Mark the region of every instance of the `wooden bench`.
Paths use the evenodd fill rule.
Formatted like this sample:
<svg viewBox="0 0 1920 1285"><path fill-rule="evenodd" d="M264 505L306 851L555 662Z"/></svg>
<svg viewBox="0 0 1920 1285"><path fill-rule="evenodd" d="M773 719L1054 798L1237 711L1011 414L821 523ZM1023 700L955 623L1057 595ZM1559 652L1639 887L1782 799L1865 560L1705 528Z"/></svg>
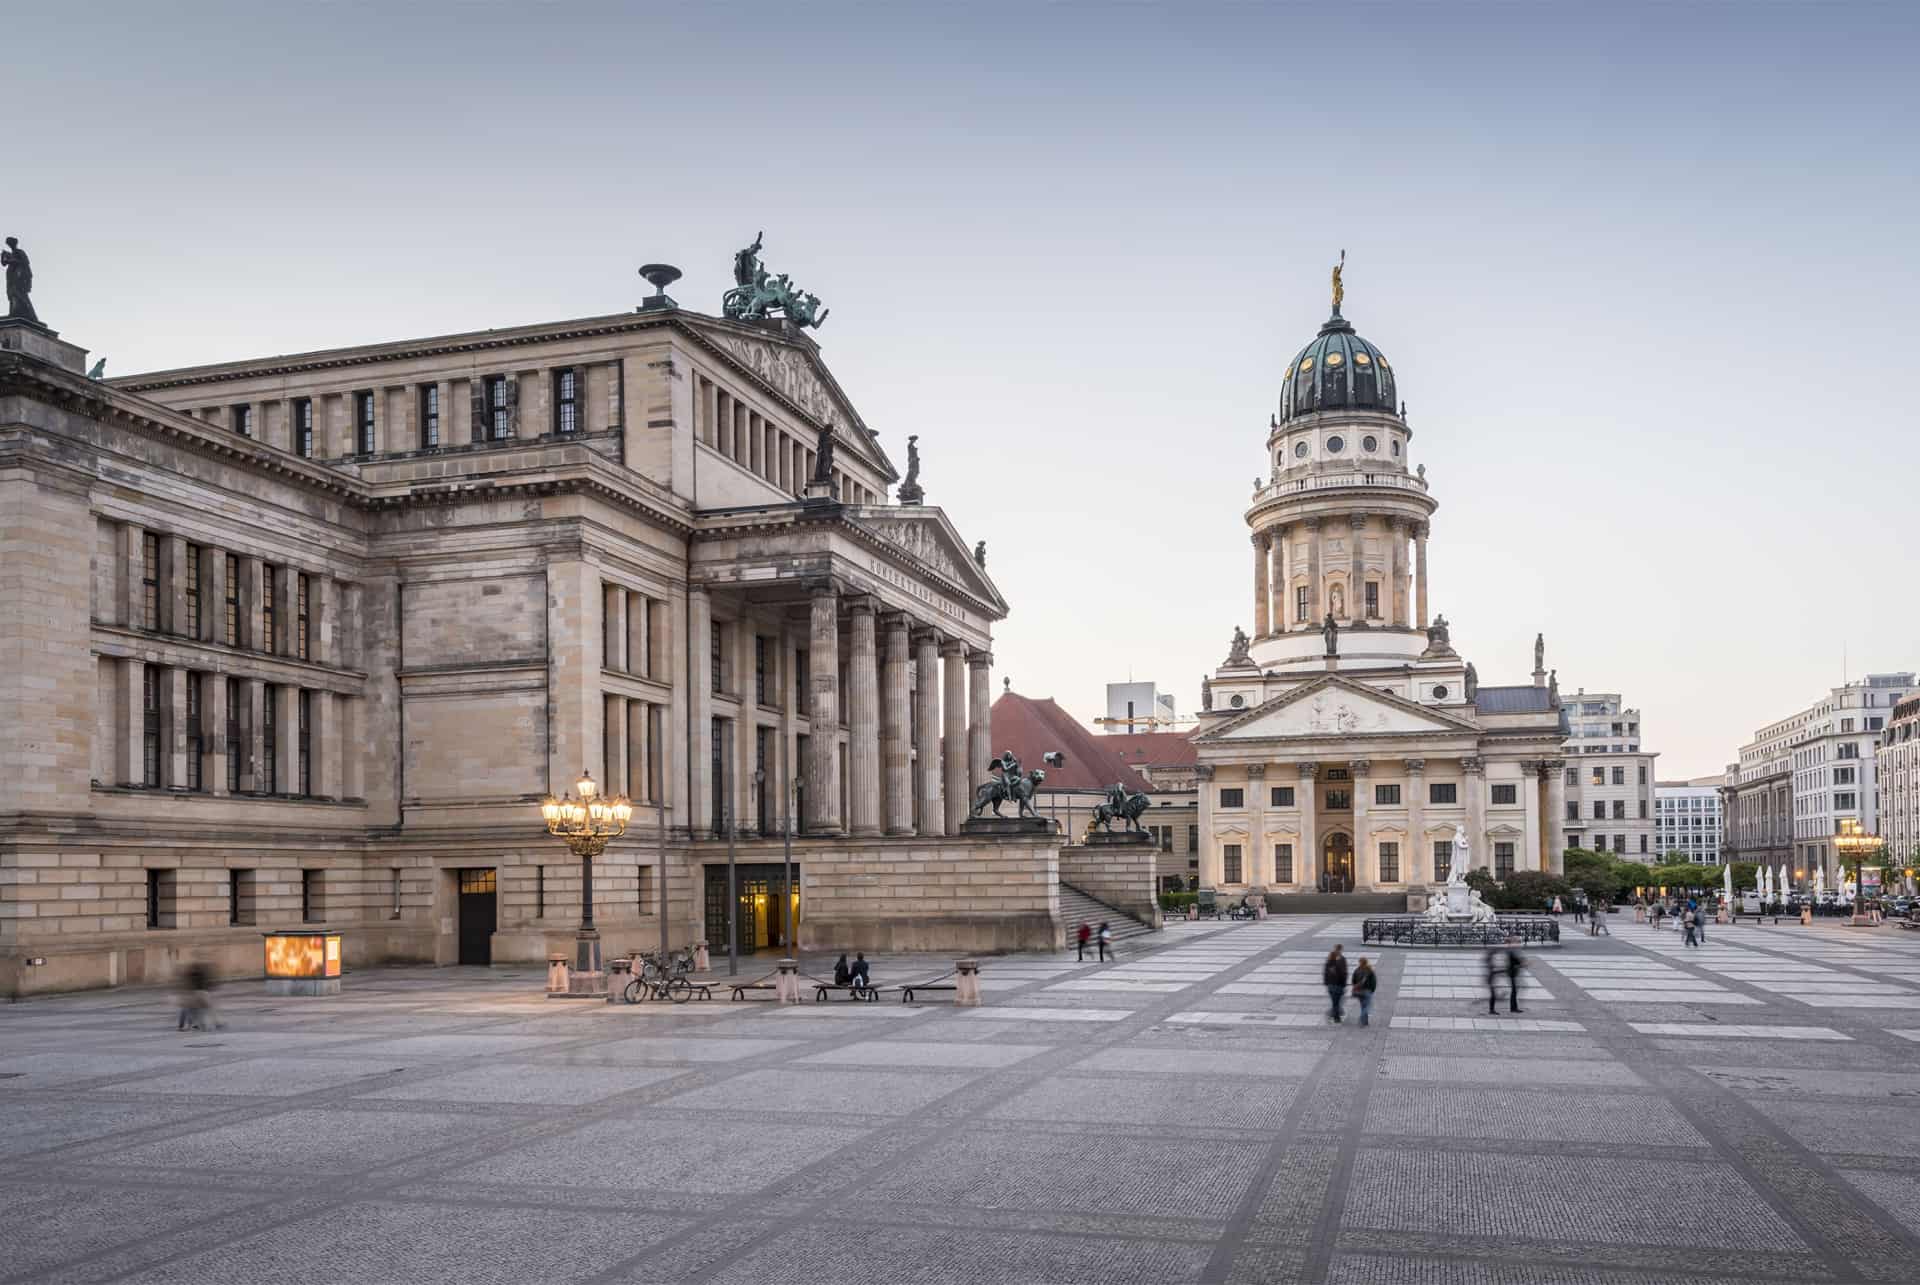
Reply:
<svg viewBox="0 0 1920 1285"><path fill-rule="evenodd" d="M940 991L953 992L957 990L957 986L952 983L921 983L901 987L901 1003L909 1003L913 1002L916 991Z"/></svg>
<svg viewBox="0 0 1920 1285"><path fill-rule="evenodd" d="M825 1002L830 992L845 992L852 1001L878 1002L879 988L869 986L865 987L827 983L815 983L815 1002Z"/></svg>
<svg viewBox="0 0 1920 1285"><path fill-rule="evenodd" d="M731 999L737 1001L745 998L745 993L751 991L773 991L777 989L774 984L762 982L730 983L730 988L732 992Z"/></svg>

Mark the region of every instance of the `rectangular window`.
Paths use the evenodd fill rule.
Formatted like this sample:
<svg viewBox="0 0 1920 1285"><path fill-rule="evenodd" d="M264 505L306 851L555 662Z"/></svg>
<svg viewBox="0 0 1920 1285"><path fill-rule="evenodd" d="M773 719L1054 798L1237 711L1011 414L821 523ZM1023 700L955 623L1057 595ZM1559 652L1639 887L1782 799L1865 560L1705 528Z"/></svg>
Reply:
<svg viewBox="0 0 1920 1285"><path fill-rule="evenodd" d="M1242 882L1242 850L1239 844L1225 844L1223 850L1224 882L1228 884L1238 884Z"/></svg>
<svg viewBox="0 0 1920 1285"><path fill-rule="evenodd" d="M658 901L655 880L655 867L650 865L638 866L636 872L636 888L638 912L642 917L658 913Z"/></svg>
<svg viewBox="0 0 1920 1285"><path fill-rule="evenodd" d="M261 627L258 650L270 653L276 651L277 629L277 595L278 581L277 568L270 564L263 564L261 570Z"/></svg>
<svg viewBox="0 0 1920 1285"><path fill-rule="evenodd" d="M713 693L722 693L724 689L723 684L723 623L717 620L710 623L710 688Z"/></svg>
<svg viewBox="0 0 1920 1285"><path fill-rule="evenodd" d="M205 675L189 672L186 677L186 789L193 791L203 790L202 771L203 734L201 725L202 715L202 686Z"/></svg>
<svg viewBox="0 0 1920 1285"><path fill-rule="evenodd" d="M1244 807L1244 789L1239 787L1227 788L1222 787L1219 792L1219 806L1225 809L1236 809Z"/></svg>
<svg viewBox="0 0 1920 1285"><path fill-rule="evenodd" d="M301 870L301 909L303 922L315 923L324 921L324 911L322 881L323 872L319 869L307 868Z"/></svg>
<svg viewBox="0 0 1920 1285"><path fill-rule="evenodd" d="M1647 782L1647 766L1641 763L1638 767L1638 784L1645 785Z"/></svg>
<svg viewBox="0 0 1920 1285"><path fill-rule="evenodd" d="M1398 845L1396 841L1384 841L1379 844L1379 878L1381 882L1390 883L1398 882L1400 878Z"/></svg>
<svg viewBox="0 0 1920 1285"><path fill-rule="evenodd" d="M311 638L311 621L309 611L310 589L310 576L298 573L296 580L295 629L294 639L296 656L303 660L309 659Z"/></svg>
<svg viewBox="0 0 1920 1285"><path fill-rule="evenodd" d="M1351 779L1350 769L1329 767L1323 770L1321 779L1332 782L1343 782Z"/></svg>
<svg viewBox="0 0 1920 1285"><path fill-rule="evenodd" d="M1613 819L1625 819L1626 813L1624 800L1612 800L1612 813Z"/></svg>
<svg viewBox="0 0 1920 1285"><path fill-rule="evenodd" d="M488 377L483 383L489 436L491 440L504 440L509 436L510 420L507 393L507 377L498 375Z"/></svg>
<svg viewBox="0 0 1920 1285"><path fill-rule="evenodd" d="M572 368L565 368L554 372L554 428L557 433L570 434L579 431L579 379L577 371Z"/></svg>
<svg viewBox="0 0 1920 1285"><path fill-rule="evenodd" d="M1606 806L1604 801L1600 800L1595 800L1592 805L1594 819L1605 819L1606 815Z"/></svg>
<svg viewBox="0 0 1920 1285"><path fill-rule="evenodd" d="M229 554L224 556L224 622L222 634L224 643L229 646L238 646L238 627L240 616L239 560L236 555Z"/></svg>
<svg viewBox="0 0 1920 1285"><path fill-rule="evenodd" d="M1297 585L1295 590L1296 606L1295 618L1297 622L1304 622L1308 620L1309 606L1309 587Z"/></svg>
<svg viewBox="0 0 1920 1285"><path fill-rule="evenodd" d="M1857 795L1852 792L1838 792L1833 795L1833 807L1837 810L1851 810L1857 806Z"/></svg>
<svg viewBox="0 0 1920 1285"><path fill-rule="evenodd" d="M153 929L174 926L173 889L175 872L151 869L146 870L147 889L146 894L146 928Z"/></svg>
<svg viewBox="0 0 1920 1285"><path fill-rule="evenodd" d="M1596 786L1606 785L1606 777L1605 768L1601 766L1597 766L1592 769L1592 784Z"/></svg>
<svg viewBox="0 0 1920 1285"><path fill-rule="evenodd" d="M1625 779L1624 768L1621 766L1615 766L1611 769L1612 777L1612 784L1616 786L1621 786L1625 784Z"/></svg>
<svg viewBox="0 0 1920 1285"><path fill-rule="evenodd" d="M1565 805L1566 819L1570 821L1574 821L1579 819L1579 805L1577 801L1567 801Z"/></svg>
<svg viewBox="0 0 1920 1285"><path fill-rule="evenodd" d="M278 725L279 687L269 684L264 690L262 725L262 762L257 766L256 779L260 791L271 794L279 791L278 770Z"/></svg>
<svg viewBox="0 0 1920 1285"><path fill-rule="evenodd" d="M231 407L231 422L233 430L239 435L245 437L251 437L253 424L251 406L247 404L238 404Z"/></svg>
<svg viewBox="0 0 1920 1285"><path fill-rule="evenodd" d="M419 396L419 446L424 449L439 447L440 441L440 392L438 384L426 384L421 386Z"/></svg>
<svg viewBox="0 0 1920 1285"><path fill-rule="evenodd" d="M1352 794L1349 788L1326 790L1326 801L1325 805L1328 810L1344 811L1352 809Z"/></svg>
<svg viewBox="0 0 1920 1285"><path fill-rule="evenodd" d="M241 680L230 678L225 680L226 690L226 759L227 789L231 792L239 792L241 783L242 744L240 715L242 696Z"/></svg>
<svg viewBox="0 0 1920 1285"><path fill-rule="evenodd" d="M155 789L162 784L160 691L164 672L158 665L144 665L143 670L143 769L142 784Z"/></svg>
<svg viewBox="0 0 1920 1285"><path fill-rule="evenodd" d="M295 399L292 405L294 426L293 431L294 447L298 455L304 458L311 458L314 454L314 423L313 404L310 398Z"/></svg>
<svg viewBox="0 0 1920 1285"><path fill-rule="evenodd" d="M364 456L373 454L375 449L375 396L370 390L353 393L356 453Z"/></svg>
<svg viewBox="0 0 1920 1285"><path fill-rule="evenodd" d="M1379 583L1371 581L1367 581L1364 586L1365 610L1366 617L1370 619L1378 619L1380 615L1379 608Z"/></svg>
<svg viewBox="0 0 1920 1285"><path fill-rule="evenodd" d="M1494 847L1494 875L1497 880L1504 881L1512 875L1514 870L1515 844L1511 842L1495 842Z"/></svg>
<svg viewBox="0 0 1920 1285"><path fill-rule="evenodd" d="M402 897L401 870L397 868L390 868L390 879L391 918L396 920L402 917Z"/></svg>
<svg viewBox="0 0 1920 1285"><path fill-rule="evenodd" d="M1295 787L1285 786L1270 787L1270 806L1277 807L1295 807Z"/></svg>
<svg viewBox="0 0 1920 1285"><path fill-rule="evenodd" d="M1845 718L1841 720L1841 732L1845 734L1853 732L1854 728L1854 719L1850 718Z"/></svg>
<svg viewBox="0 0 1920 1285"><path fill-rule="evenodd" d="M1433 846L1435 880L1444 881L1450 876L1452 864L1453 845L1451 840L1435 840Z"/></svg>
<svg viewBox="0 0 1920 1285"><path fill-rule="evenodd" d="M1638 805L1639 818L1643 819L1647 819L1648 815L1648 805L1646 799L1640 799Z"/></svg>
<svg viewBox="0 0 1920 1285"><path fill-rule="evenodd" d="M1293 865L1293 849L1290 843L1277 843L1274 847L1275 871L1275 881L1281 884L1294 882Z"/></svg>
<svg viewBox="0 0 1920 1285"><path fill-rule="evenodd" d="M229 924L234 927L248 922L243 916L243 902L242 883L243 877L247 872L239 870L229 870L228 887L229 911Z"/></svg>
<svg viewBox="0 0 1920 1285"><path fill-rule="evenodd" d="M1647 854L1649 850L1648 845L1648 837L1644 834L1639 837L1639 852L1642 854Z"/></svg>
<svg viewBox="0 0 1920 1285"><path fill-rule="evenodd" d="M1187 830L1187 852L1197 852L1199 846L1198 841L1199 829L1198 825L1188 825Z"/></svg>
<svg viewBox="0 0 1920 1285"><path fill-rule="evenodd" d="M184 595L186 618L184 632L187 637L197 639L201 637L201 599L202 547L190 543L185 546L185 576Z"/></svg>
<svg viewBox="0 0 1920 1285"><path fill-rule="evenodd" d="M145 630L159 630L159 536L150 532L142 535L141 592L140 625Z"/></svg>
<svg viewBox="0 0 1920 1285"><path fill-rule="evenodd" d="M1448 782L1434 782L1429 784L1429 804L1452 804L1457 802L1457 784Z"/></svg>
<svg viewBox="0 0 1920 1285"><path fill-rule="evenodd" d="M1851 767L1835 767L1833 771L1833 784L1853 784L1855 779L1855 769Z"/></svg>
<svg viewBox="0 0 1920 1285"><path fill-rule="evenodd" d="M763 706L769 704L769 693L768 638L756 635L754 640L755 652L755 682L756 702Z"/></svg>
<svg viewBox="0 0 1920 1285"><path fill-rule="evenodd" d="M545 866L536 866L535 905L535 918L545 917L546 907Z"/></svg>
<svg viewBox="0 0 1920 1285"><path fill-rule="evenodd" d="M1567 768L1565 771L1565 785L1569 787L1577 787L1578 783L1578 769L1574 768Z"/></svg>
<svg viewBox="0 0 1920 1285"><path fill-rule="evenodd" d="M1374 789L1374 804L1384 806L1397 806L1402 803L1401 786L1397 784L1375 784Z"/></svg>
<svg viewBox="0 0 1920 1285"><path fill-rule="evenodd" d="M1627 838L1625 835L1616 834L1614 837L1613 847L1613 851L1624 854L1628 851Z"/></svg>
<svg viewBox="0 0 1920 1285"><path fill-rule="evenodd" d="M1503 805L1513 805L1518 802L1517 791L1517 786L1513 784L1494 784L1491 788L1491 803L1496 806Z"/></svg>
<svg viewBox="0 0 1920 1285"><path fill-rule="evenodd" d="M810 653L805 649L796 649L794 653L794 669L797 712L800 717L811 718ZM918 722L919 700L909 699L910 729L910 743L918 744ZM923 674L920 681L931 681L930 675Z"/></svg>
<svg viewBox="0 0 1920 1285"><path fill-rule="evenodd" d="M311 749L312 723L311 700L313 692L302 689L297 694L297 714L298 718L297 739L297 793L303 796L311 795Z"/></svg>

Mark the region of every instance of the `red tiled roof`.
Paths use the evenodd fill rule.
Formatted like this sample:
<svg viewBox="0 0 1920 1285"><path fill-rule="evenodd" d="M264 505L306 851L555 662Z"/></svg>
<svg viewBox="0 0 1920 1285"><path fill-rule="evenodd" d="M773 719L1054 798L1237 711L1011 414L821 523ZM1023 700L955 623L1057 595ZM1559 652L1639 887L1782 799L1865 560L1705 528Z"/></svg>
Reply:
<svg viewBox="0 0 1920 1285"><path fill-rule="evenodd" d="M1103 743L1124 738L1096 736L1050 699L1035 700L1007 691L994 701L992 708L992 754L1011 749L1028 769L1042 766L1047 775L1043 790L1076 789L1099 790L1118 781L1131 790L1151 792L1151 784L1136 772L1120 754ZM1051 750L1065 754L1065 765L1057 768L1043 766L1041 756Z"/></svg>
<svg viewBox="0 0 1920 1285"><path fill-rule="evenodd" d="M1191 767L1197 763L1197 751L1187 732L1133 732L1101 735L1099 739L1102 745L1111 747L1127 763L1138 766L1168 768Z"/></svg>

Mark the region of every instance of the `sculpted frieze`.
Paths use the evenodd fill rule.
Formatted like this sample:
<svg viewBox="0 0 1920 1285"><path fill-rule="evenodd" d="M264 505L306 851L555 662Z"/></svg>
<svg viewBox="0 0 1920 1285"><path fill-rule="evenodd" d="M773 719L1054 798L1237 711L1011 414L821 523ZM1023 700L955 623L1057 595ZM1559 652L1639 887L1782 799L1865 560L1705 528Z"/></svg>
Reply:
<svg viewBox="0 0 1920 1285"><path fill-rule="evenodd" d="M956 585L969 586L970 582L951 553L941 533L933 523L926 521L881 519L866 521L862 525L896 546Z"/></svg>

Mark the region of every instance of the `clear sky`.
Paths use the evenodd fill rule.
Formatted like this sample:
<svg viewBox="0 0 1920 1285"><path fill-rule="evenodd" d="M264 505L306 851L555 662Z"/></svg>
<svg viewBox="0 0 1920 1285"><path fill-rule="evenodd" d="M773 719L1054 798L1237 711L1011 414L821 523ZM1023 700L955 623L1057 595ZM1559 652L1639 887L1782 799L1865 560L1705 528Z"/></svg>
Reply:
<svg viewBox="0 0 1920 1285"><path fill-rule="evenodd" d="M1015 612L996 635L998 672L1090 719L1109 679L1157 679L1190 712L1234 625L1252 625L1245 509L1284 366L1326 315L1328 268L1348 250L1346 315L1393 359L1435 496L1432 602L1487 683L1525 682L1537 629L1566 689L1618 690L1639 707L1663 777L1718 771L1756 727L1812 701L1849 671L1920 667L1913 459L1916 321L1920 5L1180 4L44 5L8 14L9 102L0 221L34 253L38 311L114 373L613 311L638 303L640 262L678 263L682 304L716 312L733 251L765 227L767 260L828 302L822 355L901 463L906 433L920 433L927 495L977 539Z"/></svg>

